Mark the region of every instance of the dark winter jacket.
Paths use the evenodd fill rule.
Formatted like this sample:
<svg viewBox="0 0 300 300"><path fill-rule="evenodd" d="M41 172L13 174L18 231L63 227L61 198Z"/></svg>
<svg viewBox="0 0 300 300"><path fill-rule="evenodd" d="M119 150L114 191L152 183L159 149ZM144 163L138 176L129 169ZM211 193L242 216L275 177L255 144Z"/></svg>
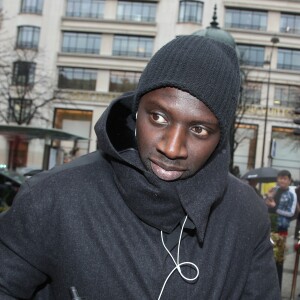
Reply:
<svg viewBox="0 0 300 300"><path fill-rule="evenodd" d="M297 196L294 190L290 187L288 189L284 189L277 187L275 189L275 194L274 198L276 203L276 205L273 209L277 215L277 230L280 231L287 231L290 225L291 218L293 217L296 209L297 203ZM269 211L270 213L270 208Z"/></svg>
<svg viewBox="0 0 300 300"><path fill-rule="evenodd" d="M127 94L108 108L96 125L100 150L82 157L72 162L34 176L24 184L17 196L11 209L0 218L0 299L30 299L34 294L36 299L70 299L69 288L75 285L80 296L86 300L109 299L157 299L165 281L175 265L162 244L161 231L166 245L176 259L178 242L182 220L188 215L180 246L179 262L193 262L199 269L199 277L192 283L186 282L176 269L166 283L161 299L204 299L256 299L273 300L280 299L277 275L274 264L267 210L263 202L249 186L228 174L228 153L225 146L219 148L200 171L189 179L173 182L164 182L145 170L139 159L134 140L134 122L131 116L131 94ZM194 277L196 273L193 268L182 266L182 273L188 277Z"/></svg>

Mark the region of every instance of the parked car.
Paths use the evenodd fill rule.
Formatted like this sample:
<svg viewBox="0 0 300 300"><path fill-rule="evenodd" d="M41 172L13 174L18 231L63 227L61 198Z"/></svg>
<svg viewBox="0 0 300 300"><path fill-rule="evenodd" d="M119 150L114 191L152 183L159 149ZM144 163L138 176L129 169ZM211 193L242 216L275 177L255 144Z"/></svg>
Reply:
<svg viewBox="0 0 300 300"><path fill-rule="evenodd" d="M4 211L11 206L12 202L22 183L25 181L26 177L16 172L10 171L6 169L0 169L0 212Z"/></svg>

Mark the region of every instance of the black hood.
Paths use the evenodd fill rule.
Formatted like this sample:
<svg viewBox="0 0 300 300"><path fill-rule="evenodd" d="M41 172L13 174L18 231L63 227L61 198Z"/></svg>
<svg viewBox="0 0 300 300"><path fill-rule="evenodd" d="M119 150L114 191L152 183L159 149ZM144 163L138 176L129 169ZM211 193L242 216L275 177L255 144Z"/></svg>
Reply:
<svg viewBox="0 0 300 300"><path fill-rule="evenodd" d="M130 92L123 95L112 102L99 119L95 126L100 151L104 152L107 158L111 163L115 176L116 183L126 203L135 214L141 219L148 224L166 232L171 232L178 224L186 213L196 226L198 238L202 242L204 238L205 231L211 210L214 205L220 201L227 185L228 177L229 156L228 147L218 147L203 168L190 178L171 182L167 182L160 179L150 172L146 170L140 160L136 146L134 131L135 129L135 121L132 117L132 105L134 98L134 93Z"/></svg>

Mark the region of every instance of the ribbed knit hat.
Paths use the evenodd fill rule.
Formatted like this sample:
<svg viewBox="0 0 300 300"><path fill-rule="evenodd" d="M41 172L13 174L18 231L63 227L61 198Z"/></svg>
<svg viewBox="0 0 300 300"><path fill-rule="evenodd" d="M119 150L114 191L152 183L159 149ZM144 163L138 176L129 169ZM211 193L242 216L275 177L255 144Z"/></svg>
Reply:
<svg viewBox="0 0 300 300"><path fill-rule="evenodd" d="M215 115L219 121L221 132L221 139L224 140L233 121L240 87L240 73L238 59L235 50L230 46L206 37L193 35L177 37L161 48L151 59L142 74L136 90L135 101L133 110L135 115L141 97L145 94L156 89L166 87L175 87L190 94L203 102Z"/></svg>

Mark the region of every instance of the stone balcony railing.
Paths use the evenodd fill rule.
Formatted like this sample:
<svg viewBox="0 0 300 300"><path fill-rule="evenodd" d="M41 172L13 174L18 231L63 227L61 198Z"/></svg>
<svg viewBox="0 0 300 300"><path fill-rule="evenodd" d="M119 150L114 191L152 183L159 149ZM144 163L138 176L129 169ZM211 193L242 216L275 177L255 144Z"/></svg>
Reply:
<svg viewBox="0 0 300 300"><path fill-rule="evenodd" d="M70 103L74 102L74 104L79 102L88 103L92 105L106 105L108 106L111 101L121 95L121 93L113 92L99 92L93 91L71 90L60 90L58 102L65 102L66 100ZM295 117L294 112L294 108L269 106L268 113L268 118L283 119L287 119L291 120ZM265 118L265 113L266 107L263 105L248 104L243 107L238 109L238 114L243 114L244 116L261 118Z"/></svg>
<svg viewBox="0 0 300 300"><path fill-rule="evenodd" d="M121 93L113 92L101 92L91 91L73 90L69 90L63 89L65 90L59 90L58 93L58 98L55 102L64 102L68 101L69 103L73 103L75 104L79 102L90 103L90 104L99 105L109 105L110 102L114 99L121 95Z"/></svg>

